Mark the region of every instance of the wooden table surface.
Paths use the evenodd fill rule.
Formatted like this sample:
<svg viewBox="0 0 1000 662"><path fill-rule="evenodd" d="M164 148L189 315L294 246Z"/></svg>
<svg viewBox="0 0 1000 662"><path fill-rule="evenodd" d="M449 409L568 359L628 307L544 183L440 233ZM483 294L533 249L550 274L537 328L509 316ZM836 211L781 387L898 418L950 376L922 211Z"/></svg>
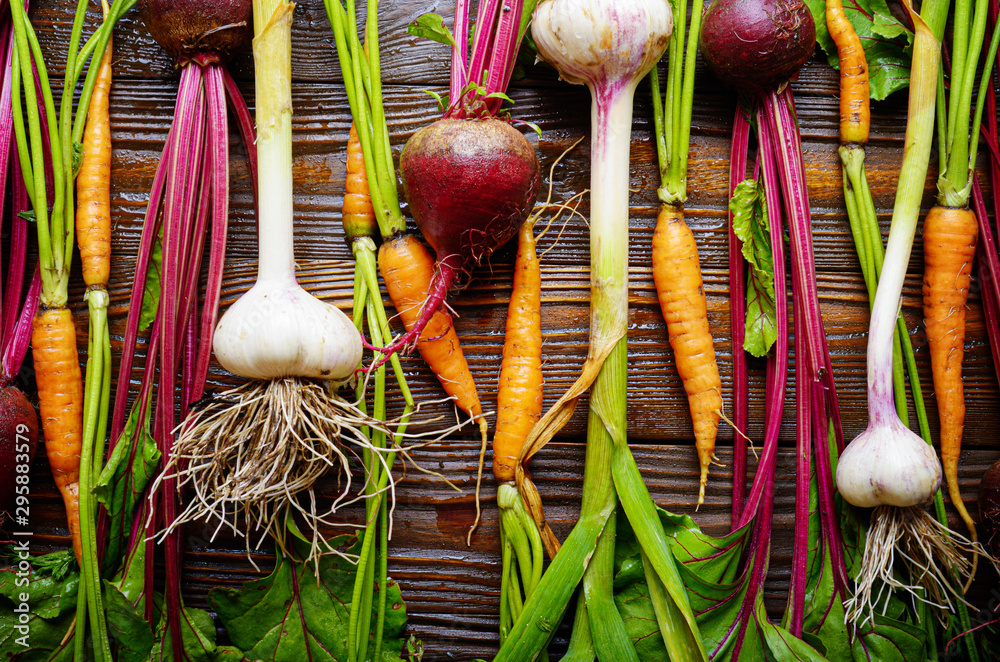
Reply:
<svg viewBox="0 0 1000 662"><path fill-rule="evenodd" d="M494 480L484 477L484 520L468 548L464 537L474 515L473 493L478 446L471 430L419 454L419 460L463 488L461 495L437 480L411 470L399 479L389 572L400 583L410 616L409 631L425 641L428 660L484 658L496 651L500 568ZM726 532L729 522L731 429L721 429L719 456L726 466L713 469L704 507L694 514L697 474L690 419L655 296L650 269L650 244L657 207L657 175L648 87L642 85L636 97L631 163L629 372L629 437L652 496L663 508L690 513L710 533ZM345 309L350 308L353 263L340 224L349 112L329 28L320 0L303 0L296 9L293 36L294 163L296 187L296 251L300 279L311 291ZM837 77L818 55L807 64L795 85L812 210L818 286L847 438L852 438L866 426L865 365L868 304L845 215L837 151ZM114 228L111 321L117 366L140 230L153 173L172 118L178 76L133 12L124 18L115 36L115 81L111 99ZM726 404L731 407L726 218L729 137L735 97L699 65L692 134L687 219L697 238ZM588 226L576 218L553 247L553 236L542 241L543 307L545 406L549 406L577 376L588 346ZM445 0L383 0L381 27L385 100L392 143L397 150L416 129L437 117L436 103L425 91L447 89L448 49L407 35L406 24L428 10L450 16L453 4ZM974 513L979 476L1000 454L1000 392L988 347L976 281L970 295L964 376L968 409L961 469L962 491ZM471 285L450 303L458 314L456 325L486 408L493 409L514 247L507 246L474 275ZM576 139L589 133L589 95L585 88L560 83L549 68L535 67L511 89L517 117L540 125L541 137L529 134L546 173L553 160ZM574 522L580 497L586 407L582 405L569 425L536 459L532 469L557 535L564 538ZM232 586L267 573L272 557L264 550L255 555L260 572L246 559L242 541L229 538L208 539L210 529L189 526L184 559L184 591L189 604L204 607L206 593L212 586ZM222 306L227 306L253 282L256 262L256 239L248 172L235 132L231 132L232 213ZM766 595L772 612L781 612L787 587L794 492L794 385L790 380L775 500L774 549ZM868 164L882 232L887 232L905 125L905 93L874 105ZM35 549L67 545L62 507L41 451L33 471ZM61 76L75 3L64 0L37 0L31 10L52 75ZM922 252L918 233L902 300L925 385L929 383L929 365L920 307ZM554 173L554 198L561 201L589 186L589 149L584 141ZM417 399L441 398L440 387L417 357L403 361ZM762 437L764 363L751 362L751 438ZM252 59L245 53L230 65L252 108ZM77 275L71 292L81 343L87 327L83 287ZM215 365L210 385L220 387L235 381ZM936 175L933 156L924 203L931 205ZM359 521L359 510L348 510L344 521ZM937 415L930 407L931 428L937 430Z"/></svg>

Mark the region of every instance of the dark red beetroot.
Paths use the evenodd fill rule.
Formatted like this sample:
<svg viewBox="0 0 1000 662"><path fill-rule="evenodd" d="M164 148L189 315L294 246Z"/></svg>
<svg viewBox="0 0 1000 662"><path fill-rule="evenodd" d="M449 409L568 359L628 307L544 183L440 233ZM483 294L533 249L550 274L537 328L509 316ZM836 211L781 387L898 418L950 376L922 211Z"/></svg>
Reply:
<svg viewBox="0 0 1000 662"><path fill-rule="evenodd" d="M30 466L33 461L38 438L38 420L34 409L20 390L11 386L0 388L0 513L14 513L15 489L18 464Z"/></svg>
<svg viewBox="0 0 1000 662"><path fill-rule="evenodd" d="M978 504L982 529L982 541L991 555L995 558L1000 558L1000 461L997 461L986 471L981 479L978 500Z"/></svg>
<svg viewBox="0 0 1000 662"><path fill-rule="evenodd" d="M416 337L453 287L463 285L466 276L514 236L531 211L540 185L540 167L533 148L526 138L506 121L491 119L441 119L415 133L405 145L400 158L400 171L410 211L423 235L436 253L438 267L421 318L413 328L392 346L397 349Z"/></svg>
<svg viewBox="0 0 1000 662"><path fill-rule="evenodd" d="M758 93L774 89L794 75L813 53L816 39L815 23L809 10L801 0L714 0L705 14L700 41L702 54L713 71L723 82L749 94Z"/></svg>
<svg viewBox="0 0 1000 662"><path fill-rule="evenodd" d="M197 57L199 63L204 64L213 61L226 61L234 54L248 47L252 36L252 3L244 0L139 0L142 19L148 30L160 46L170 54L180 66Z"/></svg>

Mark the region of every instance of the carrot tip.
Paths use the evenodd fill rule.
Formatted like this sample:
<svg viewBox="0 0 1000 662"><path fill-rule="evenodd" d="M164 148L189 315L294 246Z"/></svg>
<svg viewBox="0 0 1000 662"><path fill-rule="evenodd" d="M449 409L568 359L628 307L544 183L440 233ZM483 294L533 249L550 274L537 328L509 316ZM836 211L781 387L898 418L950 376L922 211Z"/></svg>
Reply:
<svg viewBox="0 0 1000 662"><path fill-rule="evenodd" d="M709 468L707 463L702 465L700 471L699 489L698 502L697 500L696 513L698 509L704 502L706 487L708 478Z"/></svg>
<svg viewBox="0 0 1000 662"><path fill-rule="evenodd" d="M467 546L471 547L471 539L473 534L477 528L481 518L481 511L480 492L482 476L488 439L488 424L485 418L480 415L478 419L482 440L479 457L478 466L475 497L476 509L476 517L467 535Z"/></svg>

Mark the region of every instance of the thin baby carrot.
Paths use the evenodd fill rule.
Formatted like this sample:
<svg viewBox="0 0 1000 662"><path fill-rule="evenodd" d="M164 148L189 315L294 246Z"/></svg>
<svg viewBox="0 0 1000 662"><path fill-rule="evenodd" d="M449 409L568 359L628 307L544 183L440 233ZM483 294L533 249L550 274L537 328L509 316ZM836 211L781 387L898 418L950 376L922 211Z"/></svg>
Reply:
<svg viewBox="0 0 1000 662"><path fill-rule="evenodd" d="M841 0L826 0L826 19L829 33L837 48L840 68L840 137L843 144L865 144L868 140L870 128L870 106L869 97L870 87L867 61L860 38L847 17Z"/></svg>
<svg viewBox="0 0 1000 662"><path fill-rule="evenodd" d="M923 285L923 301L925 325L930 351L933 383L940 421L940 449L944 473L952 503L969 529L972 540L976 540L975 525L963 502L958 483L957 470L964 424L965 408L961 370L965 332L966 308L972 263L978 236L978 224L974 212L967 208L950 208L935 205L924 220L923 234L925 269Z"/></svg>
<svg viewBox="0 0 1000 662"><path fill-rule="evenodd" d="M361 144L354 124L352 121L347 147L346 182L342 213L342 220L347 238L363 236L376 237L380 234L372 202L365 165L365 159Z"/></svg>
<svg viewBox="0 0 1000 662"><path fill-rule="evenodd" d="M89 287L100 286L106 289L110 272L110 198L111 138L109 115L109 97L112 78L112 49L109 41L100 63L88 109L86 126L83 138L83 155L77 179L77 204L76 213L77 239L80 252L84 282Z"/></svg>
<svg viewBox="0 0 1000 662"><path fill-rule="evenodd" d="M64 307L41 309L33 322L32 347L40 411L47 455L54 480L64 501L72 544L78 561L82 563L79 502L79 478L82 441L82 417L83 387L76 342L76 331L70 311Z"/></svg>
<svg viewBox="0 0 1000 662"><path fill-rule="evenodd" d="M714 451L722 407L721 384L713 343L707 320L707 307L696 244L692 232L683 219L683 208L678 205L662 204L653 238L653 276L662 313L667 325L669 341L674 353L676 366L688 397L700 467L698 505L703 503L709 468L715 458Z"/></svg>
<svg viewBox="0 0 1000 662"><path fill-rule="evenodd" d="M542 407L541 336L540 307L541 277L535 243L534 230L536 216L532 216L520 227L518 250L514 270L513 287L509 303L497 399L498 403L497 417L493 442L493 472L499 482L509 482L515 480L515 469L523 443L531 429L541 416Z"/></svg>

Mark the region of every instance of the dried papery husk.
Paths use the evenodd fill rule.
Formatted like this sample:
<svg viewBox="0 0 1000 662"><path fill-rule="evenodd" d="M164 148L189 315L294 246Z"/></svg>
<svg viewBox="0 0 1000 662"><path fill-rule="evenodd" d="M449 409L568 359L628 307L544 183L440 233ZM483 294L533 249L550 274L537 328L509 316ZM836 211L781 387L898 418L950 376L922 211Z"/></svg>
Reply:
<svg viewBox="0 0 1000 662"><path fill-rule="evenodd" d="M910 593L914 598L938 608L941 612L952 611L956 600L971 606L964 598L962 587L971 575L973 565L967 556L982 555L996 567L997 563L979 543L973 542L939 522L920 506L904 507L880 506L872 512L872 526L867 532L861 569L856 580L855 594L845 602L846 619L861 626L873 619L879 604L883 614L888 605L885 591L900 590ZM893 570L896 557L905 565L906 579Z"/></svg>
<svg viewBox="0 0 1000 662"><path fill-rule="evenodd" d="M263 381L251 381L199 403L179 429L171 460L153 487L154 494L164 479L174 476L178 490L186 487L193 492L190 502L161 536L186 523L197 521L218 522L211 539L224 527L246 538L249 553L251 532L257 537L255 548L270 534L282 545L291 519L302 534L312 542L313 555L338 552L326 544L320 529L347 525L332 518L340 508L379 493L362 489L352 497L351 455L359 459L360 451L370 451L390 478L385 490L395 494L388 453L397 453L421 470L409 452L445 437L454 427L418 435L399 435L397 428L403 421L375 419L338 395L329 383L297 377ZM331 505L319 508L315 484L330 471L336 471L338 483ZM428 440L385 448L373 446L367 430L380 430L389 439ZM363 484L371 478L364 474Z"/></svg>

